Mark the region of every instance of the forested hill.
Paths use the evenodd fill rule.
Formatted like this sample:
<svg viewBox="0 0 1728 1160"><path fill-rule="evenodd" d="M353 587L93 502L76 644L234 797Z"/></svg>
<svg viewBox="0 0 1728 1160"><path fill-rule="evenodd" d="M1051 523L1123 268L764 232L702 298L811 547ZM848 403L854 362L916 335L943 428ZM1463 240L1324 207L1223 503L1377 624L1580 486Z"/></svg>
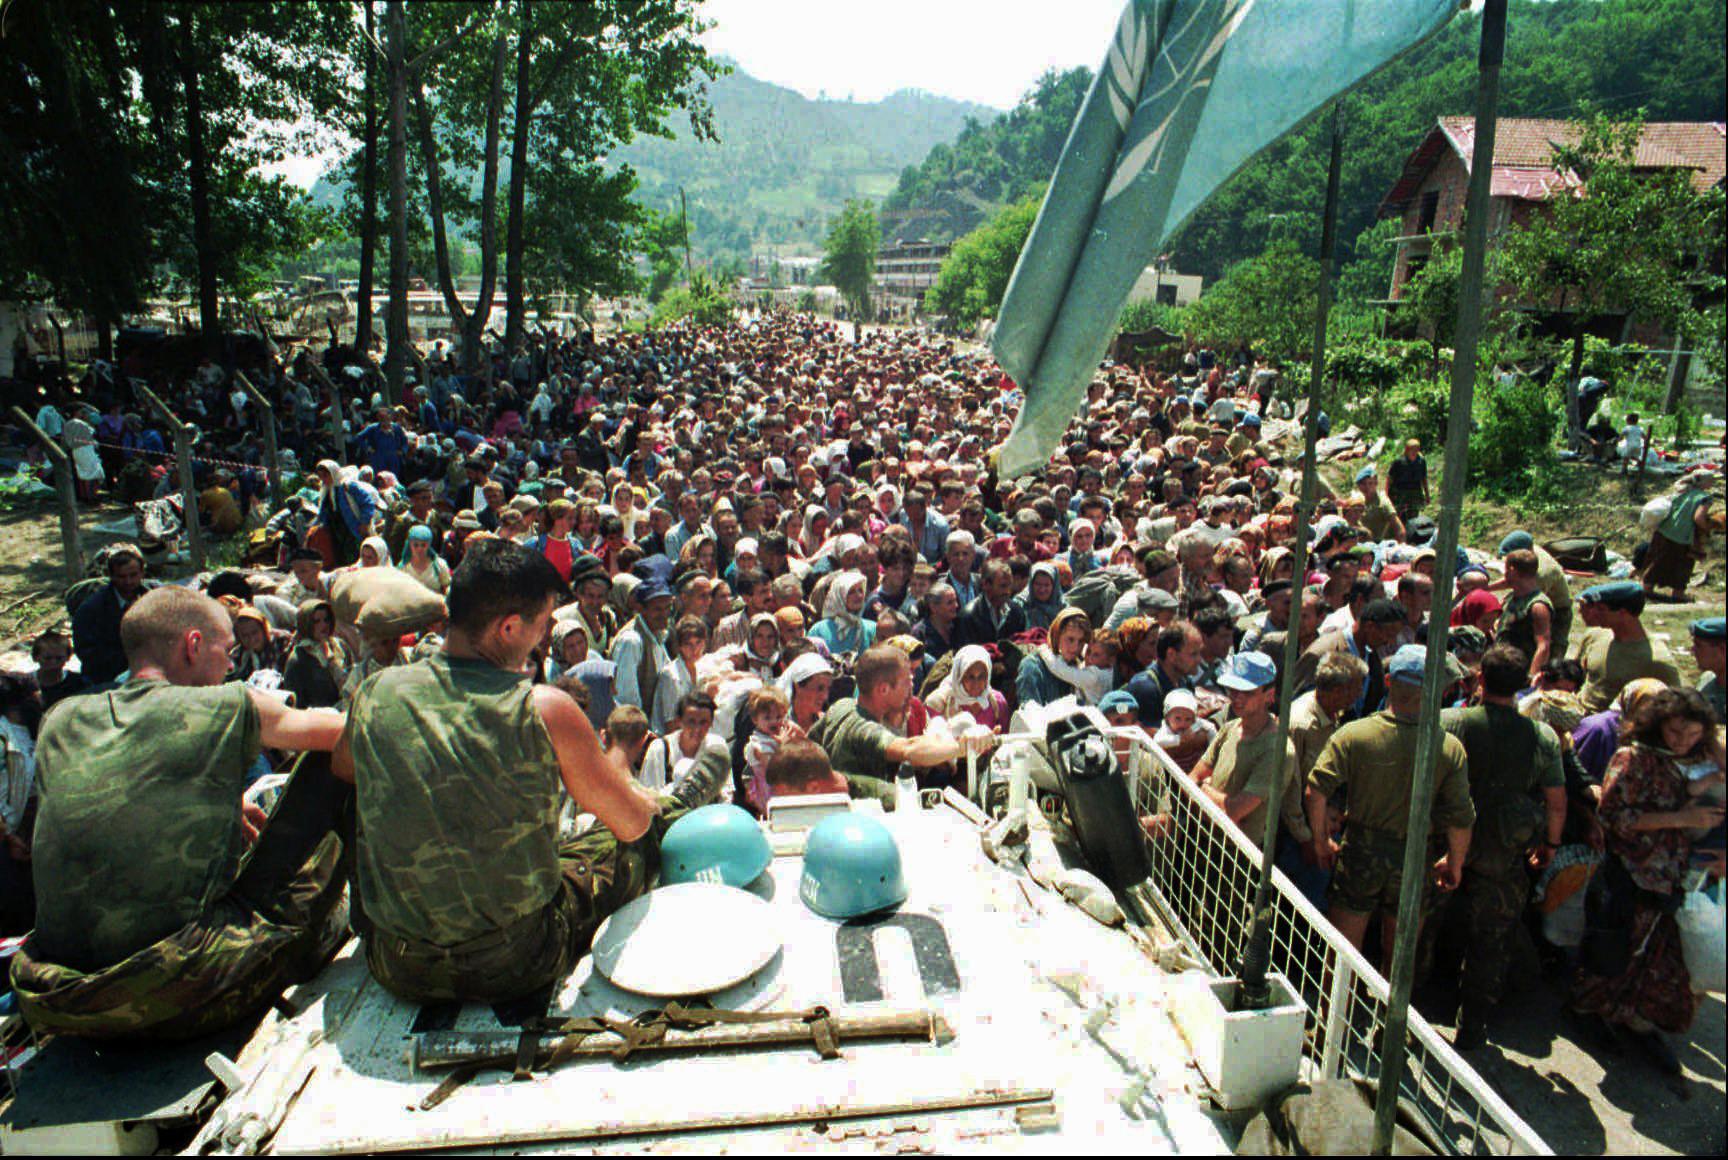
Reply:
<svg viewBox="0 0 1728 1160"><path fill-rule="evenodd" d="M809 252L817 252L829 218L851 197L878 199L891 189L899 171L973 124L996 117L996 109L911 90L899 91L878 102L865 103L831 99L814 100L735 70L709 87L718 142L696 141L682 124L679 139L641 138L615 153L611 160L633 166L641 182L635 199L660 211L676 211L680 184L687 195L694 244L700 256L747 255L755 249L801 242Z"/></svg>
<svg viewBox="0 0 1728 1160"><path fill-rule="evenodd" d="M1645 110L1648 120L1726 120L1724 0L1512 0L1500 104L1502 116L1564 117L1594 106L1615 115ZM989 213L1047 181L1091 75L1082 69L1047 77L1013 111L937 147L917 166L908 168L883 204L888 235L950 240L978 225ZM1411 151L1439 116L1472 111L1479 19L1466 13L1346 98L1340 237L1346 249L1374 222L1375 210ZM1291 236L1310 248L1317 242L1329 119L1321 116L1279 142L1225 185L1187 223L1174 248L1178 268L1216 277L1233 261L1259 253L1271 236Z"/></svg>

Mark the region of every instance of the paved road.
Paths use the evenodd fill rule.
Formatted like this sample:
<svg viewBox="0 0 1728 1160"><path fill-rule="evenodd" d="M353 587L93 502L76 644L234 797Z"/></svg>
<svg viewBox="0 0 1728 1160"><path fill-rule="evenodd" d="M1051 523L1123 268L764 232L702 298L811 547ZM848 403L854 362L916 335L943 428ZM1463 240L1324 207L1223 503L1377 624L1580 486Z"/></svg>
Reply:
<svg viewBox="0 0 1728 1160"><path fill-rule="evenodd" d="M1678 1081L1660 1075L1632 1047L1615 1053L1584 1039L1577 1025L1562 1013L1562 991L1547 985L1509 998L1491 1025L1488 1046L1467 1054L1469 1061L1538 1132L1558 1155L1722 1155L1728 1148L1728 1097L1725 1093L1725 1062L1728 1058L1728 1027L1722 996L1705 997L1686 1045L1677 1050L1685 1073Z"/></svg>

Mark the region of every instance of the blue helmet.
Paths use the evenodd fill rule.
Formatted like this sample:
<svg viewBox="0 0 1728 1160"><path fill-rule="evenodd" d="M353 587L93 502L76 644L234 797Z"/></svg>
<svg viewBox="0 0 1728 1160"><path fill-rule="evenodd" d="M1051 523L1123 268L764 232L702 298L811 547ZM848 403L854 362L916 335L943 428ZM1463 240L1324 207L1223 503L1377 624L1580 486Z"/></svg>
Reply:
<svg viewBox="0 0 1728 1160"><path fill-rule="evenodd" d="M847 919L891 908L903 902L908 895L898 845L887 827L874 817L848 812L825 817L812 828L807 838L800 892L802 899L816 914L835 919Z"/></svg>
<svg viewBox="0 0 1728 1160"><path fill-rule="evenodd" d="M742 888L762 874L772 861L772 850L759 824L744 810L731 804L713 804L698 808L678 819L667 830L661 842L661 882L665 885L692 882L713 883Z"/></svg>

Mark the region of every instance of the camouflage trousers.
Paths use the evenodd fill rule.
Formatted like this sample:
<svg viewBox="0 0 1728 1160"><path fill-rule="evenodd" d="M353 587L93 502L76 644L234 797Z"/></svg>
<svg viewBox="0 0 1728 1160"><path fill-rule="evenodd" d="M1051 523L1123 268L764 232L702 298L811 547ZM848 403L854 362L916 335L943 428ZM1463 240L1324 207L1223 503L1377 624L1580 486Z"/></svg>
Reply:
<svg viewBox="0 0 1728 1160"><path fill-rule="evenodd" d="M36 1030L92 1038L186 1039L218 1031L256 1012L288 986L312 977L348 936L348 913L344 902L353 842L352 788L331 776L328 754L305 754L297 763L259 839L245 857L233 886L195 921L115 964L87 972L36 957L30 940L15 954L11 981L27 1020Z"/></svg>
<svg viewBox="0 0 1728 1160"><path fill-rule="evenodd" d="M1463 1007L1485 1012L1499 1002L1529 892L1529 877L1525 868L1523 851L1483 844L1472 849L1453 905L1461 907L1468 934L1460 983L1460 996Z"/></svg>
<svg viewBox="0 0 1728 1160"><path fill-rule="evenodd" d="M624 843L602 825L559 846L560 880L557 894L544 909L515 923L461 943L446 946L409 939L378 930L365 935L367 963L374 977L397 997L416 1003L460 1001L497 1004L529 995L565 977L588 950L600 925L621 907L649 890L659 874L661 840L667 828L691 808L713 801L730 772L725 762L700 762L665 795L665 807L641 838Z"/></svg>

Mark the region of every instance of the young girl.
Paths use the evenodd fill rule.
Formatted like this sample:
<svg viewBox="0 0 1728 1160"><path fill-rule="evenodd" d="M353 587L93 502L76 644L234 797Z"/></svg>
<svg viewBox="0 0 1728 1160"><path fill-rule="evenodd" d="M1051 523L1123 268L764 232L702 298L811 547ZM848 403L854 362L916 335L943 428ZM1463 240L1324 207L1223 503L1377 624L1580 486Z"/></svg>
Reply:
<svg viewBox="0 0 1728 1160"><path fill-rule="evenodd" d="M1178 688L1165 696L1163 723L1154 736L1153 741L1166 750L1179 768L1186 774L1192 771L1217 731L1216 726L1198 715L1198 703L1194 693Z"/></svg>
<svg viewBox="0 0 1728 1160"><path fill-rule="evenodd" d="M780 733L786 722L790 704L785 694L772 686L751 691L746 701L746 711L752 723L752 732L744 748L745 776L741 787L744 807L757 817L764 816L770 793L766 777L766 768L769 760L778 749Z"/></svg>
<svg viewBox="0 0 1728 1160"><path fill-rule="evenodd" d="M950 717L966 711L980 724L999 734L1007 727L1010 715L1005 696L990 686L992 662L988 652L982 645L967 645L957 651L946 681L926 700L930 713Z"/></svg>

